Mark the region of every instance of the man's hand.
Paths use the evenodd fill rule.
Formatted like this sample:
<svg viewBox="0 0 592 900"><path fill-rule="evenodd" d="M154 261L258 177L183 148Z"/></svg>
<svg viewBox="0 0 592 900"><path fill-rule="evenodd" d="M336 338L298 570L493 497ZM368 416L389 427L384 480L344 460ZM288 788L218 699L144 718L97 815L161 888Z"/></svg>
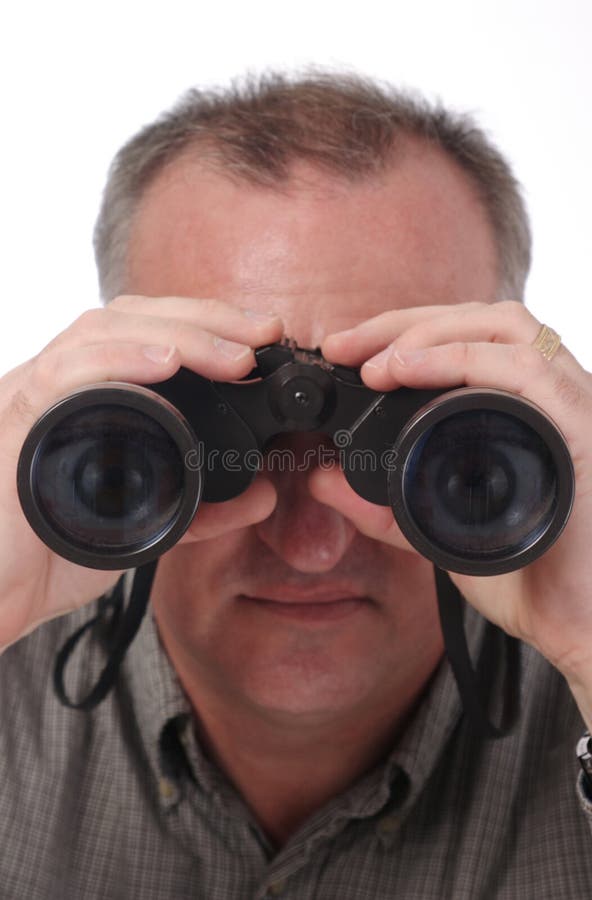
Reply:
<svg viewBox="0 0 592 900"><path fill-rule="evenodd" d="M501 302L494 304L471 303L448 307L434 306L388 312L367 321L353 329L328 336L321 349L328 360L345 365L360 366L362 378L371 389L384 391L404 385L413 388L443 388L461 385L494 387L514 392L538 404L553 419L566 438L573 460L576 476L576 496L571 518L559 539L544 556L519 571L500 576L479 577L450 574L467 600L491 621L537 648L566 676L589 724L592 718L592 408L592 377L562 345L550 362L533 345L541 324L518 302ZM393 520L391 510L370 505L352 492L340 471L314 471L310 486L316 498L342 511L363 534L399 546L409 546Z"/></svg>
<svg viewBox="0 0 592 900"><path fill-rule="evenodd" d="M107 308L87 311L48 345L41 353L0 379L0 650L47 620L79 607L101 594L118 579L120 573L91 570L66 561L51 552L32 531L21 510L16 488L16 466L22 443L38 416L57 400L80 387L98 382L119 381L143 384L167 380L183 365L202 375L217 380L236 380L248 374L255 362L252 348L280 339L283 325L278 317L251 313L216 300L169 297L161 298L122 296L111 302ZM275 492L270 483L259 478L243 495L225 504L200 506L199 513L182 540L201 540L260 521L270 515L275 503Z"/></svg>

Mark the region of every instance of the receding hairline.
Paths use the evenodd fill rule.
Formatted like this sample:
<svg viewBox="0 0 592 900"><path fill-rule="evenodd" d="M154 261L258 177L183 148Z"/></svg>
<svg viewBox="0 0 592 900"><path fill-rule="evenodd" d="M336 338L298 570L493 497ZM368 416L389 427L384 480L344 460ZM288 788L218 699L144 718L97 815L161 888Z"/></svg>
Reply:
<svg viewBox="0 0 592 900"><path fill-rule="evenodd" d="M189 155L171 163L144 192L134 220L127 260L126 293L169 294L227 297L231 299L253 292L265 296L267 291L307 292L313 284L320 297L356 287L361 296L367 284L380 284L381 293L413 305L421 295L431 304L435 297L492 301L499 298L496 248L492 228L469 180L443 151L413 141L419 152L399 154L396 166L352 184L309 163L296 162L289 178L279 189L244 183ZM327 234L331 234L328 262L342 254L343 269L354 277L335 281L338 267L316 268L315 261ZM382 279L357 281L356 268L348 269L350 260L361 266L366 257L384 266ZM272 244L286 251L291 263L269 253ZM409 252L409 264L391 267L388 259L404 259ZM254 258L272 263L254 269L247 264ZM438 259L449 259L446 269L439 266ZM485 277L475 281L477 271Z"/></svg>
<svg viewBox="0 0 592 900"><path fill-rule="evenodd" d="M104 297L113 296L123 273L125 250L133 215L143 194L159 173L188 152L195 153L211 169L241 184L251 184L283 191L294 160L304 160L347 183L366 180L396 164L398 148L410 136L431 147L440 149L465 172L467 182L473 184L493 229L501 290L520 299L530 260L530 236L528 222L519 187L507 162L487 136L469 116L453 113L415 94L357 76L323 73L294 80L274 73L220 90L187 92L173 109L142 130L124 146L113 163L95 233L95 247Z"/></svg>
<svg viewBox="0 0 592 900"><path fill-rule="evenodd" d="M492 243L495 248L495 232L475 182L456 160L440 146L414 134L401 134L380 167L368 172L353 172L320 166L316 161L311 161L296 157L289 161L280 175L260 179L228 167L214 154L204 155L201 141L189 143L152 172L138 196L130 228L132 233L135 220L141 215L146 203L166 189L170 179L187 180L188 172L194 171L199 178L211 176L228 182L238 189L248 189L291 197L296 192L310 192L322 197L345 193L357 185L380 188L387 183L391 175L405 165L411 156L427 169L436 159L456 174L463 191L483 216L483 222L490 234Z"/></svg>

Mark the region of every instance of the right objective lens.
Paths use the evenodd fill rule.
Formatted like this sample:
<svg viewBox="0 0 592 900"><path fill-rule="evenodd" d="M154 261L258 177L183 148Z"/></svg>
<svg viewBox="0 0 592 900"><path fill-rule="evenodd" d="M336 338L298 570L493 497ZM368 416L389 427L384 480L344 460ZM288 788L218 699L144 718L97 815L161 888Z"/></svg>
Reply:
<svg viewBox="0 0 592 900"><path fill-rule="evenodd" d="M409 512L426 537L448 552L484 560L515 553L534 542L545 530L556 504L556 477L552 458L548 448L539 436L523 422L502 412L473 410L456 414L434 425L416 445L407 464L404 489Z"/></svg>
<svg viewBox="0 0 592 900"><path fill-rule="evenodd" d="M443 569L477 575L490 575L515 570L540 556L560 534L570 513L574 492L573 466L566 443L553 422L535 405L518 396L486 388L464 388L444 394L427 404L408 422L394 448L399 464L389 475L389 497L395 517L403 533L422 554Z"/></svg>

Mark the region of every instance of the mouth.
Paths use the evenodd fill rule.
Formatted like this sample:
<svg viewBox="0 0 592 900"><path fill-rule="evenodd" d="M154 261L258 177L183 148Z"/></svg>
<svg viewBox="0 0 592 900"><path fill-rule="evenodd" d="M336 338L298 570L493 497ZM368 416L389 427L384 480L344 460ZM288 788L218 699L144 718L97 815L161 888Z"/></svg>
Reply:
<svg viewBox="0 0 592 900"><path fill-rule="evenodd" d="M368 596L358 595L348 591L297 591L287 588L268 593L264 596L245 594L238 595L238 601L256 608L265 613L306 621L335 621L355 614L374 605L372 600Z"/></svg>

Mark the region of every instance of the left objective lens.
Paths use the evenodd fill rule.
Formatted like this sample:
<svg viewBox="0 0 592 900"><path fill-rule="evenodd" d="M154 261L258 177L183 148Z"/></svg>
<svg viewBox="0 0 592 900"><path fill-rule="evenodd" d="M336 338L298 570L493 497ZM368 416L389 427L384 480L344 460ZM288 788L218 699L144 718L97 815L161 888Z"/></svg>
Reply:
<svg viewBox="0 0 592 900"><path fill-rule="evenodd" d="M51 410L37 423L25 443L19 464L19 495L26 515L34 529L51 548L72 561L98 568L123 568L137 565L159 555L179 537L193 517L201 494L201 473L185 467L185 454L195 446L195 439L180 416L159 398L142 389L118 391L114 388L98 389L72 396L69 408L67 399ZM101 397L118 402L98 402Z"/></svg>

